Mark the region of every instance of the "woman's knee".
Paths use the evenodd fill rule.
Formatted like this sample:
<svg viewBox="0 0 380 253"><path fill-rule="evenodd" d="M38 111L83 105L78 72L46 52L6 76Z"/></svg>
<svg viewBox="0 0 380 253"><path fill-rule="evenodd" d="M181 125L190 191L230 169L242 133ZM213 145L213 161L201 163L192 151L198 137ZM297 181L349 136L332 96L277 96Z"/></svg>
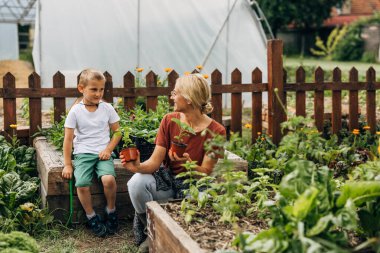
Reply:
<svg viewBox="0 0 380 253"><path fill-rule="evenodd" d="M127 184L129 193L130 192L141 192L147 189L151 183L155 180L153 176L150 174L145 174L137 173L132 176L132 177L128 182Z"/></svg>

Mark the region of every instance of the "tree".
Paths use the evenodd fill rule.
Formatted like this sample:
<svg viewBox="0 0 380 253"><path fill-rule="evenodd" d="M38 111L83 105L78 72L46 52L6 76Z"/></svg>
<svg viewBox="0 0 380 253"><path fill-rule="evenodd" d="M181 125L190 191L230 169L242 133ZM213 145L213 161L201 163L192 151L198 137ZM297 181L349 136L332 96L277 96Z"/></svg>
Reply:
<svg viewBox="0 0 380 253"><path fill-rule="evenodd" d="M330 17L332 7L342 4L344 0L256 0L264 13L275 36L276 36L278 30L292 24L297 28L304 30L308 30L311 28L318 28L322 25L324 20Z"/></svg>

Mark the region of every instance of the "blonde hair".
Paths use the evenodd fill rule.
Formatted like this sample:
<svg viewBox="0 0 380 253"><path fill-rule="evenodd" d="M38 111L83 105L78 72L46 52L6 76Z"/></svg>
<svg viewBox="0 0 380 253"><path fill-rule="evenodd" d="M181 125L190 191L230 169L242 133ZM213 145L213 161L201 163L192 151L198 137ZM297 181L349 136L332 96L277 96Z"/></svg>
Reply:
<svg viewBox="0 0 380 253"><path fill-rule="evenodd" d="M88 81L93 80L104 81L106 80L104 75L99 71L94 69L86 69L82 71L79 78L79 84L85 86L88 84Z"/></svg>
<svg viewBox="0 0 380 253"><path fill-rule="evenodd" d="M205 78L199 74L188 74L177 79L176 83L176 87L180 92L183 97L187 100L191 102L192 106L195 108L199 108L202 113L205 114L211 113L213 111L213 107L210 101L211 99L211 89Z"/></svg>

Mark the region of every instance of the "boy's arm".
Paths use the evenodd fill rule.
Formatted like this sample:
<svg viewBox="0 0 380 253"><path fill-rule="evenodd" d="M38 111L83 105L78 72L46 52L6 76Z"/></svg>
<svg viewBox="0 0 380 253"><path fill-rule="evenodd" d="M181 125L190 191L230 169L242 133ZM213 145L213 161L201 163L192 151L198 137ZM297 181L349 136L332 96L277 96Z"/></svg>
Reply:
<svg viewBox="0 0 380 253"><path fill-rule="evenodd" d="M114 133L109 143L104 151L103 151L99 154L99 158L102 160L106 160L110 159L110 156L113 151L120 140L122 136L121 135L120 129L119 122L116 122L111 124L110 123L110 127L113 133Z"/></svg>
<svg viewBox="0 0 380 253"><path fill-rule="evenodd" d="M72 149L73 143L74 133L74 129L72 128L65 128L65 132L64 139L63 148L64 164L64 168L62 172L62 177L67 179L71 179L72 177L73 170L71 158Z"/></svg>

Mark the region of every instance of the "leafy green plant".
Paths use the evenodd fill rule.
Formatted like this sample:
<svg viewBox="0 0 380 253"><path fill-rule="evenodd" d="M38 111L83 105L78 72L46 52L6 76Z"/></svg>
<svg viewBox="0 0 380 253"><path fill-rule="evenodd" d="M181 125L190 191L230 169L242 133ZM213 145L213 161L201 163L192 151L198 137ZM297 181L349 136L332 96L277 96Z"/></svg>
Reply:
<svg viewBox="0 0 380 253"><path fill-rule="evenodd" d="M174 136L174 139L177 140L178 143L183 143L184 141L184 137L188 136L191 134L195 135L196 134L192 127L183 122L176 118L172 118L171 120L176 123L179 127L180 128L180 132L178 135Z"/></svg>
<svg viewBox="0 0 380 253"><path fill-rule="evenodd" d="M22 232L17 231L13 231L9 233L0 233L0 252L7 252L11 253L11 252L15 253L20 252L38 253L39 252L39 248L37 243L36 240L27 234Z"/></svg>
<svg viewBox="0 0 380 253"><path fill-rule="evenodd" d="M309 50L313 53L311 54L318 56L322 56L328 59L331 59L333 53L336 48L336 47L340 40L342 40L346 33L347 33L348 28L347 24L341 28L337 27L332 30L327 39L326 44L323 41L319 36L316 37L316 41L315 45L317 49L312 48Z"/></svg>

